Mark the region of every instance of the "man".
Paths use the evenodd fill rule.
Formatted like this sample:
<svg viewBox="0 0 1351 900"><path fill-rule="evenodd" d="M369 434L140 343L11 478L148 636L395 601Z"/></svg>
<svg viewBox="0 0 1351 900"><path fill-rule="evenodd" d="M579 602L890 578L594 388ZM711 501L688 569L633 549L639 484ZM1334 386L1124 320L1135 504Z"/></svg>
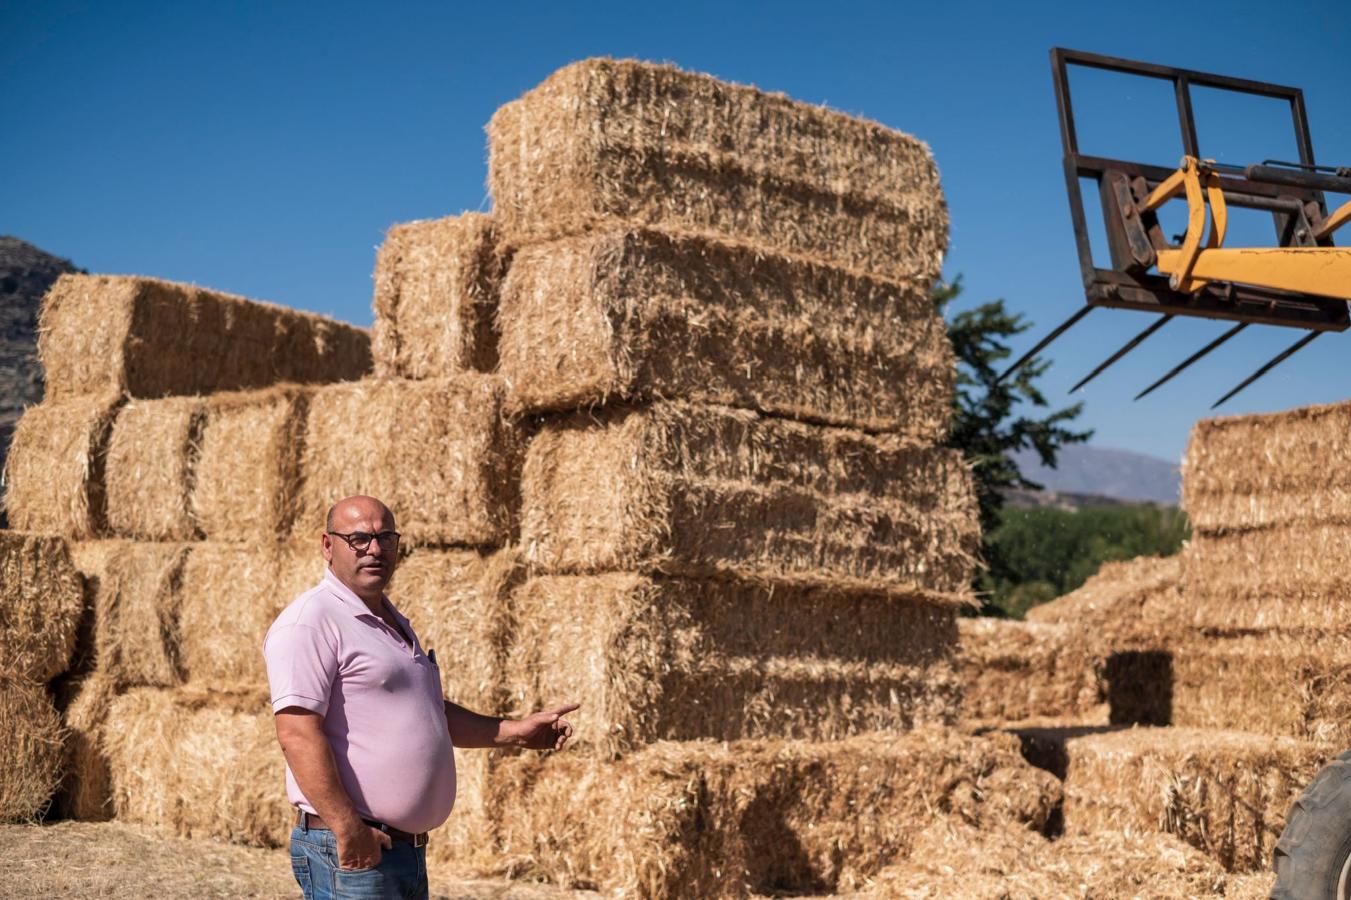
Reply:
<svg viewBox="0 0 1351 900"><path fill-rule="evenodd" d="M392 512L374 497L356 496L339 501L329 512L321 548L328 566L321 583L288 605L269 629L264 644L277 736L286 759L288 797L298 809L298 822L291 835L292 868L306 899L352 896L426 898L425 833L443 823L452 810L456 789L453 748L514 746L543 750L562 748L573 732L563 715L579 707L573 703L513 721L473 713L443 698L438 661L421 647L410 624L384 595L397 561L399 537Z"/></svg>

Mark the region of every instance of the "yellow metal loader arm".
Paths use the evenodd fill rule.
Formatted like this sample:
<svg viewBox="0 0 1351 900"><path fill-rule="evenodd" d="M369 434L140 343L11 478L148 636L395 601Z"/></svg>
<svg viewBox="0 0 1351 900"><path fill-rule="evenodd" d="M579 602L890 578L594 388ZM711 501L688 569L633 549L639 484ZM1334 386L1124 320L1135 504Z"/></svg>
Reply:
<svg viewBox="0 0 1351 900"><path fill-rule="evenodd" d="M1139 205L1142 213L1155 211L1166 202L1184 193L1188 206L1188 225L1181 247L1157 250L1157 270L1168 276L1170 288L1191 294L1199 291L1212 281L1224 281L1351 301L1351 247L1295 247L1223 248L1227 222L1227 210L1218 175L1209 162L1185 155L1178 170L1161 184ZM1330 214L1317 230L1315 237L1324 238L1351 219L1351 200ZM1209 205L1211 227L1203 248L1201 241Z"/></svg>

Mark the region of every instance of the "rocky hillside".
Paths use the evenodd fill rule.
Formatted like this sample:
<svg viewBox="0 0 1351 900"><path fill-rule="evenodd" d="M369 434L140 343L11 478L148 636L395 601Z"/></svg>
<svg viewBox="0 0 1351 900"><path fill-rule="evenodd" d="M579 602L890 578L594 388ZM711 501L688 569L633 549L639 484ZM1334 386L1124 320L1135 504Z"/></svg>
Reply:
<svg viewBox="0 0 1351 900"><path fill-rule="evenodd" d="M15 424L25 407L41 401L43 390L42 370L36 355L36 327L41 300L50 285L63 273L78 271L69 261L48 254L28 243L14 237L0 236L0 466L6 456ZM0 525L4 525L3 507L0 505Z"/></svg>

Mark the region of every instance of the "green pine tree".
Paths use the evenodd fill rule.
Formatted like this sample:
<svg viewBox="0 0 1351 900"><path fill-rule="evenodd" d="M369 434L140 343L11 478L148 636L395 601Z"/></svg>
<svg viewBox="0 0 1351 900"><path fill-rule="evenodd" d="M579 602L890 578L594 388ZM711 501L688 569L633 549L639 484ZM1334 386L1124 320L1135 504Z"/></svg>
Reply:
<svg viewBox="0 0 1351 900"><path fill-rule="evenodd" d="M948 332L958 363L954 415L947 445L961 450L972 467L980 513L986 571L979 576L979 584L985 586L983 613L1001 615L1005 613L991 601L988 585L1017 577L990 538L998 527L1007 488L1038 489L1042 486L1023 477L1010 456L1014 451L1033 448L1045 465L1054 466L1061 446L1088 441L1093 431L1072 429L1072 423L1083 410L1080 402L1039 417L1034 410L1050 408L1037 383L1051 364L1038 355L1003 383L995 380L1011 360L1009 339L1028 330L1030 324L1019 314L1009 313L1002 297L948 317ZM962 292L960 277L949 284L938 283L931 294L940 313L947 317L949 308Z"/></svg>

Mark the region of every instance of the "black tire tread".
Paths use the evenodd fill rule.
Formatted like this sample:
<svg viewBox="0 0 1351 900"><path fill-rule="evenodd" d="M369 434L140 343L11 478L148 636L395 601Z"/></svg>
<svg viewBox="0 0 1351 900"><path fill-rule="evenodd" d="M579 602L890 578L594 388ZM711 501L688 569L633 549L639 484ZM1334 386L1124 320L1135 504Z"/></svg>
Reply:
<svg viewBox="0 0 1351 900"><path fill-rule="evenodd" d="M1312 873L1304 870L1311 866L1315 869L1325 868L1329 861L1303 858L1311 853L1317 853L1319 842L1310 845L1308 838L1315 830L1331 828L1343 831L1351 826L1351 822L1339 817L1324 816L1322 812L1340 801L1340 807L1351 810L1351 749L1340 754L1320 771L1292 805L1283 831L1274 849L1273 866L1277 878L1270 894L1271 900L1310 900L1307 880Z"/></svg>

